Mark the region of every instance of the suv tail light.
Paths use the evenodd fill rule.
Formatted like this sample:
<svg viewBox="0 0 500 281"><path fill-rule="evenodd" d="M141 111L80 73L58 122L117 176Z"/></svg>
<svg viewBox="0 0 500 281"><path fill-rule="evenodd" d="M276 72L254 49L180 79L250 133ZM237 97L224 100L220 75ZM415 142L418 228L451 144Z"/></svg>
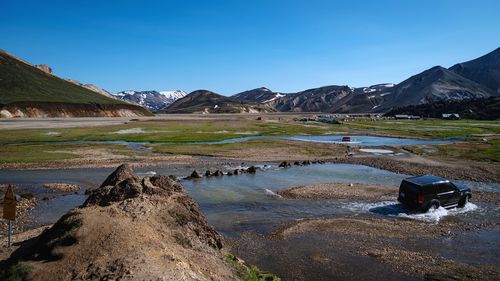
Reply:
<svg viewBox="0 0 500 281"><path fill-rule="evenodd" d="M424 203L424 196L420 195L418 197L418 203L420 204Z"/></svg>

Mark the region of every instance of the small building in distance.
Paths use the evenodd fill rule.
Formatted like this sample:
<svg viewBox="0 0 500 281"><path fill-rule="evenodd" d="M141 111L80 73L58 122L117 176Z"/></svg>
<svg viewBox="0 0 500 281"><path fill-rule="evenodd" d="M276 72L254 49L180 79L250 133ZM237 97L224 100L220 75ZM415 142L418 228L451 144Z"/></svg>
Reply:
<svg viewBox="0 0 500 281"><path fill-rule="evenodd" d="M414 120L421 119L421 117L419 116L411 115L402 114L398 115L395 115L394 118L397 119L403 119Z"/></svg>
<svg viewBox="0 0 500 281"><path fill-rule="evenodd" d="M460 119L460 115L457 113L443 113L442 115L442 119L451 120L456 120Z"/></svg>

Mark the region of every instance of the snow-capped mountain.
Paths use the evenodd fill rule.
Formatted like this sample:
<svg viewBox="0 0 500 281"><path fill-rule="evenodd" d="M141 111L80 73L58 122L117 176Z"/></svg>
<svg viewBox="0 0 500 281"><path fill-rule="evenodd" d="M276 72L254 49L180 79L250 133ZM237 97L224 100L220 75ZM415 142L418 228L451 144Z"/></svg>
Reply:
<svg viewBox="0 0 500 281"><path fill-rule="evenodd" d="M178 99L182 98L187 95L184 91L179 90L171 91L141 91L127 90L112 94L116 97L120 99L140 105L148 109L153 112L163 109L174 102Z"/></svg>

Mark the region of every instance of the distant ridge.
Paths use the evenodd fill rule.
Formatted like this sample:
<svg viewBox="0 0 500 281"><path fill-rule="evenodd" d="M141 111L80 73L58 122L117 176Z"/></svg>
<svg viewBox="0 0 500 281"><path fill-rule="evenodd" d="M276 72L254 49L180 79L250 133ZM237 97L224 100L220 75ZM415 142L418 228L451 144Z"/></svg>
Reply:
<svg viewBox="0 0 500 281"><path fill-rule="evenodd" d="M250 103L246 103L240 102L232 98L220 95L207 90L197 90L176 101L165 109L160 111L160 113L251 113L266 112L271 111L265 107L266 106Z"/></svg>
<svg viewBox="0 0 500 281"><path fill-rule="evenodd" d="M479 58L466 62L457 64L451 67L450 70L462 76L478 83L492 90L500 96L500 48L497 49Z"/></svg>

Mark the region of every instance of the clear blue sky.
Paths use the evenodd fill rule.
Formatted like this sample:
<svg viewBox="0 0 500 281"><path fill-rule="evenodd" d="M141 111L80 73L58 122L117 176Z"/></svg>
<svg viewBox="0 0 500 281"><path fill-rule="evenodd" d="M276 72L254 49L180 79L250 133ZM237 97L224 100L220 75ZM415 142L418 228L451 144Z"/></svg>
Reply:
<svg viewBox="0 0 500 281"><path fill-rule="evenodd" d="M128 89L185 90L208 89L226 95L261 86L266 86L276 91L289 92L325 85L339 85L362 86L385 82L399 82L434 65L450 66L455 63L475 58L500 47L500 1L441 0L355 1L276 0L176 1L44 1L0 0L0 47L34 64L49 64L57 75L97 85L113 92Z"/></svg>

